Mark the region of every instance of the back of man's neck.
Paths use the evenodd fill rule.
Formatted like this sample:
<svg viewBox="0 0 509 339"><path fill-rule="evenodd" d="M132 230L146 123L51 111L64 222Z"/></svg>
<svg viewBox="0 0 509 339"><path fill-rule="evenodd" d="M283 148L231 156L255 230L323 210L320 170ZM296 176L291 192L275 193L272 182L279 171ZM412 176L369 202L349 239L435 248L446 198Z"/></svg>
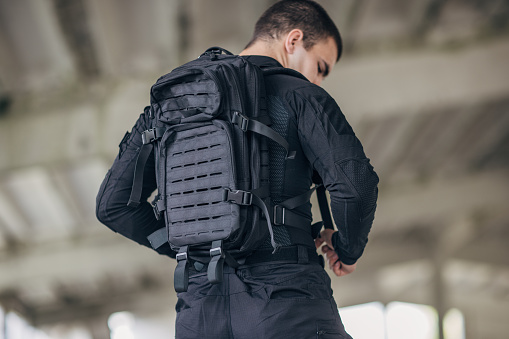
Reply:
<svg viewBox="0 0 509 339"><path fill-rule="evenodd" d="M286 62L286 58L284 57L284 53L282 53L283 49L279 48L278 44L274 43L270 43L259 41L248 47L242 51L239 55L257 55L270 57L278 61L281 65L285 67Z"/></svg>

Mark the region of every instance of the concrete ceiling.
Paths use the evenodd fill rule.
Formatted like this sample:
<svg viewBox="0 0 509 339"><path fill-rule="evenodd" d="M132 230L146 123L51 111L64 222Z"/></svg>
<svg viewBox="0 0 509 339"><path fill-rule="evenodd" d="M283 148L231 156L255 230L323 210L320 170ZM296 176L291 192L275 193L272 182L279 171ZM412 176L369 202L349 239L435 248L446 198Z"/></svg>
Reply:
<svg viewBox="0 0 509 339"><path fill-rule="evenodd" d="M171 276L174 263L113 233L94 220L95 194L117 151L118 142L148 102L148 90L157 77L212 45L219 45L238 53L249 39L255 20L272 1L194 0L106 0L0 0L0 304L20 311L38 326L102 317L116 310L129 309L146 312L165 309L175 301ZM324 85L337 101L356 132L381 179L378 209L369 244L355 274L333 281L339 306L377 300L388 302L394 299L435 305L441 314L451 307L458 307L478 325L467 328L470 337L504 338L508 328L502 316L509 313L509 123L509 2L502 0L361 0L328 1L320 1L338 24L345 40L345 55Z"/></svg>

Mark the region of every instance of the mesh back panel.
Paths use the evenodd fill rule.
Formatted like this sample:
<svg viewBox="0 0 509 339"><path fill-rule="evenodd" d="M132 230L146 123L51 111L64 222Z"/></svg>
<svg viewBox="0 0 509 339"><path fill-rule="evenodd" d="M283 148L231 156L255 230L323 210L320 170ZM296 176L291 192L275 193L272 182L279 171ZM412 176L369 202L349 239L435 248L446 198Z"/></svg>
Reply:
<svg viewBox="0 0 509 339"><path fill-rule="evenodd" d="M284 186L285 159L286 153L285 149L281 145L271 140L269 142L270 166L270 176L271 198L275 204L282 202L281 194L282 194ZM271 127L283 137L287 138L287 131L289 115L279 97L273 96L268 96L268 111L272 120L272 124ZM273 230L276 242L284 246L291 245L289 234L284 226L275 226ZM263 243L262 248L268 248L272 247L269 237Z"/></svg>

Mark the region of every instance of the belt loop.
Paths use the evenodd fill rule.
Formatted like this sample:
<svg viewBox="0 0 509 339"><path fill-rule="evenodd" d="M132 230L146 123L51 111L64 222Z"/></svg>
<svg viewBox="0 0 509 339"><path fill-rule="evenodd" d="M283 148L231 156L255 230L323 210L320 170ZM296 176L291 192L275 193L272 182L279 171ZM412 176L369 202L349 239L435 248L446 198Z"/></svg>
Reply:
<svg viewBox="0 0 509 339"><path fill-rule="evenodd" d="M307 264L309 261L308 251L306 247L302 246L298 245L300 246L297 246L298 252L298 264Z"/></svg>

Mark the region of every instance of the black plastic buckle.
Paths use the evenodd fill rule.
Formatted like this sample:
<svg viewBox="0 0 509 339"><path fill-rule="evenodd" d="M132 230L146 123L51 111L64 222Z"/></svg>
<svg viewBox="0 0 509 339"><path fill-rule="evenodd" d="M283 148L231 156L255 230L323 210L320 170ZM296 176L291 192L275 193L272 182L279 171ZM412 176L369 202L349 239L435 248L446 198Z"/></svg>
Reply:
<svg viewBox="0 0 509 339"><path fill-rule="evenodd" d="M237 111L234 111L232 121L232 123L238 126L242 131L246 132L248 129L249 122L249 118L248 118Z"/></svg>
<svg viewBox="0 0 509 339"><path fill-rule="evenodd" d="M141 136L142 136L142 140L143 144L146 144L154 142L156 139L156 132L155 128L153 128L143 132Z"/></svg>
<svg viewBox="0 0 509 339"><path fill-rule="evenodd" d="M274 208L274 214L273 223L276 225L284 225L285 223L285 214L286 208L280 205L275 205Z"/></svg>
<svg viewBox="0 0 509 339"><path fill-rule="evenodd" d="M251 205L252 203L253 196L251 192L244 191L240 190L237 190L233 191L228 188L224 188L223 195L223 201L229 202L233 202L239 205Z"/></svg>
<svg viewBox="0 0 509 339"><path fill-rule="evenodd" d="M158 199L152 203L153 210L156 218L158 220L160 220L161 212L165 210L165 204L164 200Z"/></svg>

